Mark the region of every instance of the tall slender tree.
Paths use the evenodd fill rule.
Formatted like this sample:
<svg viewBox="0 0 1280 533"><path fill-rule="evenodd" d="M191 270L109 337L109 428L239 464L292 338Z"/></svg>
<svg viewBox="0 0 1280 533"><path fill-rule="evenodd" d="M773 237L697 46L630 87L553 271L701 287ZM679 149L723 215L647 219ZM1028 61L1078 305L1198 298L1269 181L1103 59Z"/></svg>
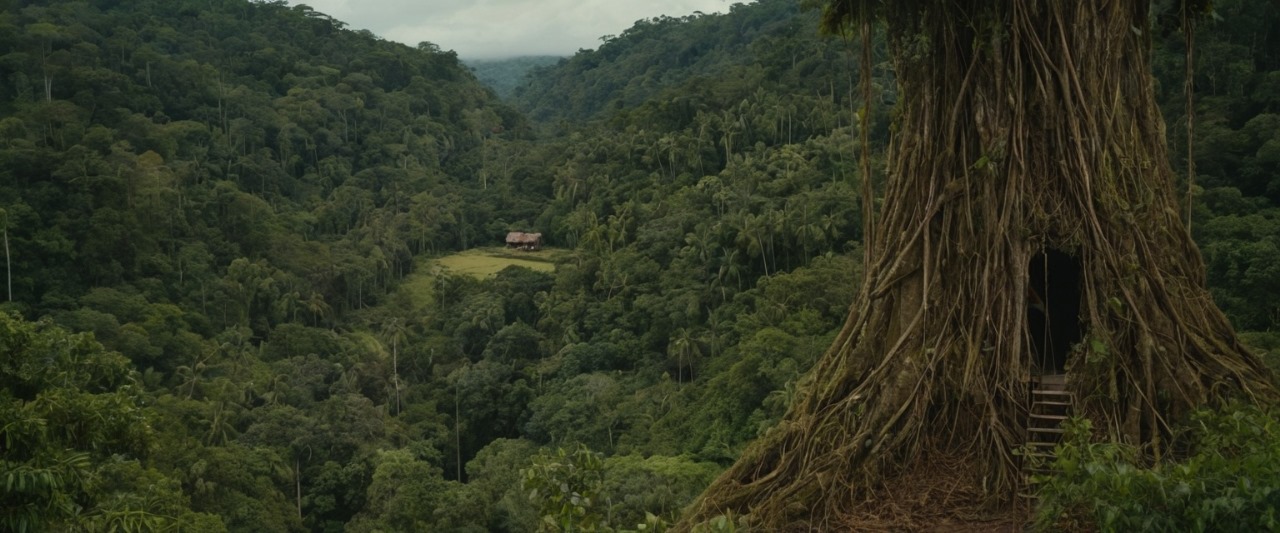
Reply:
<svg viewBox="0 0 1280 533"><path fill-rule="evenodd" d="M1204 264L1181 215L1150 72L1152 3L1145 0L1089 0L1058 2L1011 0L906 1L832 0L826 5L824 28L859 36L865 50L877 17L884 21L900 99L882 206L869 225L863 288L836 340L808 375L783 421L747 449L689 510L684 527L726 512L745 514L761 529L847 529L867 518L865 503L878 495L928 492L930 481L946 477L950 511L1012 501L1023 485L1017 449L1023 444L1032 376L1064 371L1079 414L1093 419L1098 438L1138 445L1155 462L1169 456L1175 420L1196 406L1238 397L1257 402L1275 397L1264 365L1242 345L1204 288ZM1076 331L1074 338L1055 341L1075 349L1047 357L1036 340L1029 295L1044 290L1077 311L1054 315L1049 332ZM1201 1L1178 2L1186 18L1204 7ZM863 80L870 78L864 54ZM862 201L870 215L870 193Z"/></svg>
<svg viewBox="0 0 1280 533"><path fill-rule="evenodd" d="M3 242L5 255L6 271L7 295L7 301L13 301L12 286L12 272L8 234L8 230L9 222L7 213L4 209L0 209L0 230L3 234Z"/></svg>
<svg viewBox="0 0 1280 533"><path fill-rule="evenodd" d="M395 414L399 415L401 408L401 389L398 371L398 345L404 341L408 334L407 326L400 317L394 317L387 320L383 325L381 333L384 342L390 343L393 363L392 368L393 372L392 376L395 399Z"/></svg>

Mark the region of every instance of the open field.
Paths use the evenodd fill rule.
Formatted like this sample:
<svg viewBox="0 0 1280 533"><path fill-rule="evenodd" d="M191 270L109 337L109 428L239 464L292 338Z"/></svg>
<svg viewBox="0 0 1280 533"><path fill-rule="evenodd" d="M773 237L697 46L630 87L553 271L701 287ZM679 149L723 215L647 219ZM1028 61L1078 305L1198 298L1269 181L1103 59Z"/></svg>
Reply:
<svg viewBox="0 0 1280 533"><path fill-rule="evenodd" d="M416 306L427 305L434 297L434 285L437 276L444 273L468 275L481 279L492 276L508 266L520 266L543 272L550 272L554 271L556 261L568 252L563 249L545 249L530 252L511 250L501 247L473 248L472 249L438 258L420 258L414 272L410 273L400 284L399 291L405 293Z"/></svg>
<svg viewBox="0 0 1280 533"><path fill-rule="evenodd" d="M454 274L465 274L480 278L492 276L506 267L514 265L544 272L554 272L556 258L563 254L565 250L555 249L545 249L530 252L511 250L499 247L489 247L487 248L476 248L434 259L428 260L429 270L433 274L442 270Z"/></svg>

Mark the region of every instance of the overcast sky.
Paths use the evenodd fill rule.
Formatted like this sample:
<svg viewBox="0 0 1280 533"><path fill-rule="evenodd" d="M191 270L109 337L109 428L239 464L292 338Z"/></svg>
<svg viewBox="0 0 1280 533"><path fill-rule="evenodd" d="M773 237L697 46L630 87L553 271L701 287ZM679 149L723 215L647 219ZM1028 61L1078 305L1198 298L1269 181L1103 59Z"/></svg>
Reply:
<svg viewBox="0 0 1280 533"><path fill-rule="evenodd" d="M462 59L488 59L528 55L570 55L582 48L597 49L600 36L619 34L638 20L663 15L678 17L700 11L707 14L727 11L730 5L743 0L559 0L290 0L290 4L304 4L348 24L351 29L366 29L383 38L411 45L427 40L447 50L455 50Z"/></svg>

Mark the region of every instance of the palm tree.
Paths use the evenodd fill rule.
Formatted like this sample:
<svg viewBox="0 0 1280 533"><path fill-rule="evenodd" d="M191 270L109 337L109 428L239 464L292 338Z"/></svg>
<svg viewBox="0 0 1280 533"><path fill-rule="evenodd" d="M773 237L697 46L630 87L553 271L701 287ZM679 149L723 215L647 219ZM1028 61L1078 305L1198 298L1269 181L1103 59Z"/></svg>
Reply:
<svg viewBox="0 0 1280 533"><path fill-rule="evenodd" d="M235 431L231 421L235 414L226 401L219 401L214 403L210 419L206 421L209 427L205 440L207 445L213 446L226 444L229 440L229 435Z"/></svg>
<svg viewBox="0 0 1280 533"><path fill-rule="evenodd" d="M720 265L717 274L717 280L721 288L722 296L722 300L727 300L727 294L725 294L724 284L729 278L733 278L736 284L737 291L742 289L742 267L738 261L739 251L736 249L731 249L727 247L722 247L722 255L720 259Z"/></svg>
<svg viewBox="0 0 1280 533"><path fill-rule="evenodd" d="M218 346L217 351L231 361L233 375L240 374L241 365L247 362L252 354L252 346L250 342L252 332L249 328L241 326L230 327L218 336L224 339Z"/></svg>
<svg viewBox="0 0 1280 533"><path fill-rule="evenodd" d="M762 233L767 223L764 215L755 215L743 210L735 220L738 232L736 240L739 245L745 248L749 256L760 256L763 268L765 276L770 275L766 248Z"/></svg>
<svg viewBox="0 0 1280 533"><path fill-rule="evenodd" d="M677 330L670 340L668 348L668 355L677 355L677 375L678 385L682 384L684 360L690 360L690 370L692 366L692 359L702 356L701 343L697 334L689 329L681 327Z"/></svg>
<svg viewBox="0 0 1280 533"><path fill-rule="evenodd" d="M195 389L203 375L205 367L201 361L191 366L185 365L178 366L175 370L175 374L181 381L178 387L187 387L187 392L186 399L192 399Z"/></svg>
<svg viewBox="0 0 1280 533"><path fill-rule="evenodd" d="M331 309L321 294L313 290L304 302L305 307L312 313L313 319L313 326L319 326L319 320L323 317L327 317Z"/></svg>
<svg viewBox="0 0 1280 533"><path fill-rule="evenodd" d="M728 337L727 332L729 325L722 321L719 315L708 309L708 317L706 322L707 328L702 338L707 344L710 350L710 354L713 358L719 355Z"/></svg>
<svg viewBox="0 0 1280 533"><path fill-rule="evenodd" d="M299 309L306 305L306 300L303 299L300 292L296 290L292 290L280 296L276 303L277 310L282 318L287 316L289 321L296 322L297 313Z"/></svg>
<svg viewBox="0 0 1280 533"><path fill-rule="evenodd" d="M705 266L709 261L712 242L712 237L706 225L698 227L694 232L687 233L685 237L686 248L694 253L698 259L701 265Z"/></svg>
<svg viewBox="0 0 1280 533"><path fill-rule="evenodd" d="M792 234L800 241L803 254L804 264L808 263L811 256L811 251L823 244L826 234L822 226L822 220L813 216L816 212L811 209L809 196L799 196L798 207L790 212L796 215L791 223Z"/></svg>

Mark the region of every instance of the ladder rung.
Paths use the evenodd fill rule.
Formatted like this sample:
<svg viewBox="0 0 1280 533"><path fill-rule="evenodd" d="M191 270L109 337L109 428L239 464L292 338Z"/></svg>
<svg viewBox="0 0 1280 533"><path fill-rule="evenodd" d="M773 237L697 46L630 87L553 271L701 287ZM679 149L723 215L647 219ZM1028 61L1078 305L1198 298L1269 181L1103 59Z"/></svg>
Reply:
<svg viewBox="0 0 1280 533"><path fill-rule="evenodd" d="M1027 422L1027 426L1044 427L1050 426L1055 427L1064 427L1067 423L1070 417L1054 415L1030 414Z"/></svg>
<svg viewBox="0 0 1280 533"><path fill-rule="evenodd" d="M1060 425L1073 414L1075 397L1074 392L1065 389L1065 385L1058 379L1051 380L1043 379L1032 387L1031 404L1029 409L1026 429L1029 442L1025 443L1024 456L1028 459L1023 464L1023 471L1027 476L1028 484L1034 487L1036 483L1030 480L1032 475L1052 474L1053 470L1045 466L1057 459L1056 450L1065 431ZM1036 498L1034 488L1028 498Z"/></svg>

